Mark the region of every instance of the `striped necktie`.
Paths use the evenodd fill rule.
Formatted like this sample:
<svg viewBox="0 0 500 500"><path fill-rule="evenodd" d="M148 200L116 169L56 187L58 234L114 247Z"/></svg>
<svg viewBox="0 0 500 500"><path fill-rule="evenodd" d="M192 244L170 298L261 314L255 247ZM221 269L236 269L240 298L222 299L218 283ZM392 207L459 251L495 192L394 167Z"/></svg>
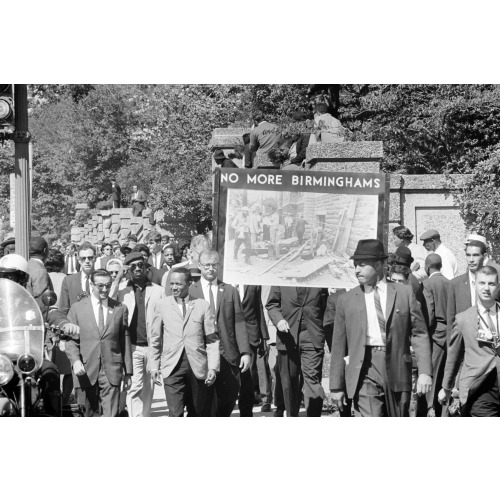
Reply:
<svg viewBox="0 0 500 500"><path fill-rule="evenodd" d="M374 299L377 316L381 335L384 345L386 344L386 324L382 309L380 297L378 289L378 286L374 286L373 290L374 294Z"/></svg>

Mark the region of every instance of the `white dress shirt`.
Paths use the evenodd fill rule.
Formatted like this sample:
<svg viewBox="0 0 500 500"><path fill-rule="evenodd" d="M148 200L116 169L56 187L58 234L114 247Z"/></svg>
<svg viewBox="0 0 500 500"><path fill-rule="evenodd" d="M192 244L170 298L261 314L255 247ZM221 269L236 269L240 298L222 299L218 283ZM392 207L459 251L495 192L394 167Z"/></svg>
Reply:
<svg viewBox="0 0 500 500"><path fill-rule="evenodd" d="M480 301L478 301L477 306L478 312L485 321L488 326L488 322L487 315L489 315L493 324L494 328L495 328L497 333L499 332L499 320L497 312L498 308L498 303L496 303L487 311ZM485 328L483 321L480 321L480 328L483 329Z"/></svg>
<svg viewBox="0 0 500 500"><path fill-rule="evenodd" d="M100 300L96 298L92 293L91 296L91 300L92 306L94 313L96 324L99 325L99 305L101 302ZM103 311L104 322L104 326L106 326L107 321L106 320L108 313L108 299L102 301Z"/></svg>
<svg viewBox="0 0 500 500"><path fill-rule="evenodd" d="M364 295L367 312L367 345L374 346L384 346L385 344L381 334L374 298L374 287L367 285L363 288L365 289ZM383 315L386 320L387 288L387 282L384 280L380 280L377 284Z"/></svg>
<svg viewBox="0 0 500 500"><path fill-rule="evenodd" d="M423 245L419 245L413 242L408 245L408 248L411 252L415 262L419 264L420 266L419 270L413 272L413 274L417 279L420 283L421 282L428 277L425 270L425 260L428 255L428 252Z"/></svg>
<svg viewBox="0 0 500 500"><path fill-rule="evenodd" d="M210 303L209 288L210 282L208 281L202 276L200 279L200 284L201 284L205 300ZM217 296L218 290L217 281L216 279L212 282L211 283L212 287L212 291L215 309L217 309Z"/></svg>
<svg viewBox="0 0 500 500"><path fill-rule="evenodd" d="M475 279L475 275L469 271L469 283L471 298L471 302L472 306L476 306L476 298Z"/></svg>
<svg viewBox="0 0 500 500"><path fill-rule="evenodd" d="M153 266L157 268L158 269L160 269L160 265L162 253L160 250L159 252L155 253L151 253L153 264Z"/></svg>
<svg viewBox="0 0 500 500"><path fill-rule="evenodd" d="M458 265L455 257L453 254L444 244L440 244L440 245L435 251L435 253L441 256L442 262L442 267L441 271L444 276L450 280L458 276Z"/></svg>
<svg viewBox="0 0 500 500"><path fill-rule="evenodd" d="M182 317L183 316L184 318L183 304L183 300L180 298L176 298L176 301L180 311ZM184 302L186 309L186 314L189 302L189 295L184 298Z"/></svg>

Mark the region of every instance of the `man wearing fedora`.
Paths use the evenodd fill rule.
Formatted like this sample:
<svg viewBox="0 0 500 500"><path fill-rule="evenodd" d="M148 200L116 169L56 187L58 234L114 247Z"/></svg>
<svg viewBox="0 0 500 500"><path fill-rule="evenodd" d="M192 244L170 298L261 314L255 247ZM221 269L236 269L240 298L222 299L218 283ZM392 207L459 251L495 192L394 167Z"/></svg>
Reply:
<svg viewBox="0 0 500 500"><path fill-rule="evenodd" d="M434 229L430 229L422 234L420 238L423 242L424 246L428 252L433 252L441 256L442 262L442 274L450 280L458 276L458 265L455 257L451 250L442 243L440 235L438 231Z"/></svg>
<svg viewBox="0 0 500 500"><path fill-rule="evenodd" d="M410 287L396 283L388 283L385 278L385 261L387 257L382 241L374 239L360 240L352 257L359 286L339 297L337 303L332 345L332 354L330 372L330 387L334 401L341 410L346 403L346 397L352 400L355 416L409 416L412 382L412 360L410 345L415 352L418 369L417 394L427 393L432 387L431 346L423 315Z"/></svg>
<svg viewBox="0 0 500 500"><path fill-rule="evenodd" d="M222 167L220 168L239 168L232 160L226 157L222 149L217 149L214 153L213 158L217 165Z"/></svg>

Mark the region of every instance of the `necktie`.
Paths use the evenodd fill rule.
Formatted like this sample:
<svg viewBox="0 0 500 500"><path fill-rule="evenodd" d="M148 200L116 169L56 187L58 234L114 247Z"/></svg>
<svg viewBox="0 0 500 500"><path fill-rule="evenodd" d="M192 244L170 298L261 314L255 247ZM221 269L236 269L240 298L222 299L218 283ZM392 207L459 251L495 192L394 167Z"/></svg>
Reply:
<svg viewBox="0 0 500 500"><path fill-rule="evenodd" d="M378 286L375 286L373 290L374 292L374 299L377 316L380 329L381 335L384 345L385 345L386 341L386 325L381 304L380 297L378 290Z"/></svg>
<svg viewBox="0 0 500 500"><path fill-rule="evenodd" d="M184 319L186 316L186 308L185 299L182 299L182 303L183 317Z"/></svg>
<svg viewBox="0 0 500 500"><path fill-rule="evenodd" d="M90 276L86 275L86 280L85 289L86 293L90 295L90 290L89 277Z"/></svg>
<svg viewBox="0 0 500 500"><path fill-rule="evenodd" d="M489 310L486 310L488 322L488 325L492 334L496 334L497 332L489 312L493 313L492 309L487 309Z"/></svg>
<svg viewBox="0 0 500 500"><path fill-rule="evenodd" d="M100 333L103 333L104 329L104 315L102 302L100 300L99 304L98 319L98 326Z"/></svg>
<svg viewBox="0 0 500 500"><path fill-rule="evenodd" d="M210 310L215 316L215 305L214 298L212 290L212 284L213 283L209 282L209 296Z"/></svg>

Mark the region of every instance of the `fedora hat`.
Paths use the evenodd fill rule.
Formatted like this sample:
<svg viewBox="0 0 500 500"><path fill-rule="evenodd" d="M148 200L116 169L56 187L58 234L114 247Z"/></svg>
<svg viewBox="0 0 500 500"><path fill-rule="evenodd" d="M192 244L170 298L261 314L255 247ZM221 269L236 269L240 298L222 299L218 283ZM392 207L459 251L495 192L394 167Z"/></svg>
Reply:
<svg viewBox="0 0 500 500"><path fill-rule="evenodd" d="M383 243L379 240L375 239L366 239L362 240L359 240L354 254L349 258L353 260L371 259L384 260L388 257L385 251Z"/></svg>
<svg viewBox="0 0 500 500"><path fill-rule="evenodd" d="M396 250L395 255L396 255L396 259L395 263L400 264L406 266L410 266L414 259L411 254L411 251L404 245L399 245Z"/></svg>
<svg viewBox="0 0 500 500"><path fill-rule="evenodd" d="M215 150L215 151L213 156L214 160L222 160L226 159L226 157L223 151L224 150L219 149Z"/></svg>

